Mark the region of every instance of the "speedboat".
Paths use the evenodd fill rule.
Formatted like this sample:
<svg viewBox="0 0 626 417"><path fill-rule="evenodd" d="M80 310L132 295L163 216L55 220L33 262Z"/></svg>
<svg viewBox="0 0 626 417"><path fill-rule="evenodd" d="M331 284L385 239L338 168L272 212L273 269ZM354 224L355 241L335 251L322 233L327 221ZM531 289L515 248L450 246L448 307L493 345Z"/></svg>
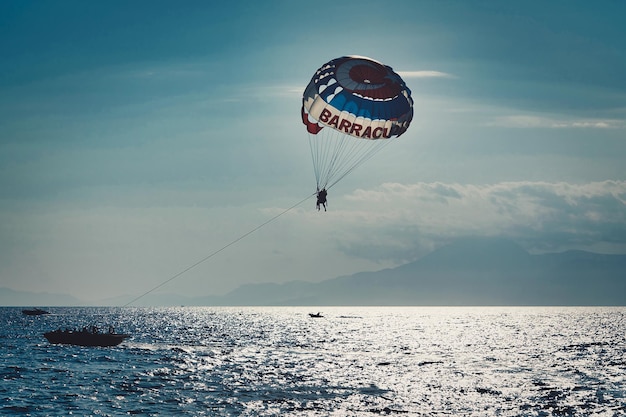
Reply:
<svg viewBox="0 0 626 417"><path fill-rule="evenodd" d="M64 344L80 346L92 346L107 347L116 346L130 336L129 334L123 334L115 333L112 327L110 328L108 333L101 332L93 325L90 329L84 328L81 330L62 330L60 329L44 333L45 338L51 343L56 344Z"/></svg>
<svg viewBox="0 0 626 417"><path fill-rule="evenodd" d="M40 315L42 315L51 314L47 311L39 308L36 308L32 309L23 309L22 312L23 314L31 316Z"/></svg>

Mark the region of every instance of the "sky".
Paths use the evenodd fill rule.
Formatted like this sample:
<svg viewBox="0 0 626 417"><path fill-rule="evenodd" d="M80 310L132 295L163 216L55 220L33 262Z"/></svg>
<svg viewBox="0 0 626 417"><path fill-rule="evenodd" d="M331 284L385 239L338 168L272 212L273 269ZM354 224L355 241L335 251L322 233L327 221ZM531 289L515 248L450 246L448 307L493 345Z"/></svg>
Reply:
<svg viewBox="0 0 626 417"><path fill-rule="evenodd" d="M626 3L619 1L368 1L158 1L52 1L2 0L0 10L0 286L22 291L66 293L88 300L144 293L205 258L210 258L157 290L185 295L221 295L245 283L303 281L315 282L361 271L378 270L410 262L464 235L509 237L533 254L578 249L606 253L626 253L626 50ZM302 92L317 68L327 61L345 55L363 55L385 63L401 75L412 92L415 115L408 131L328 191L328 212L315 211L315 181L306 130L300 119Z"/></svg>

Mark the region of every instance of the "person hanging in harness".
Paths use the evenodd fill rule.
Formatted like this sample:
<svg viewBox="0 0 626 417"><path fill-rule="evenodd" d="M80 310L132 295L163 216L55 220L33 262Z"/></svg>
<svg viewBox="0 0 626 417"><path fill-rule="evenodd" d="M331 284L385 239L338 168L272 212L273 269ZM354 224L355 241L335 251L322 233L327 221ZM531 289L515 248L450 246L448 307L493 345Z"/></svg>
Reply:
<svg viewBox="0 0 626 417"><path fill-rule="evenodd" d="M327 192L324 187L321 191L318 188L317 195L317 201L316 205L318 212L320 209L320 205L322 205L323 206L325 211L327 211L326 205L327 203Z"/></svg>

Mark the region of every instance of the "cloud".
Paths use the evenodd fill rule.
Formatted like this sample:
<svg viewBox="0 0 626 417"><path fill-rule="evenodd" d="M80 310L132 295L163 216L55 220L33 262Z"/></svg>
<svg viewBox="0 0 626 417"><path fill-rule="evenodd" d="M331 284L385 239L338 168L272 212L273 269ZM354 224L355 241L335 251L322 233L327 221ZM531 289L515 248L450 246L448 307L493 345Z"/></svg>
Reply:
<svg viewBox="0 0 626 417"><path fill-rule="evenodd" d="M556 251L570 249L598 250L612 252L626 251L626 181L608 181L577 184L558 182L506 182L484 185L472 185L436 183L421 183L409 184L387 183L370 190L358 190L347 196L343 205L352 208L330 213L333 222L343 226L337 230L351 230L335 234L337 246L348 255L380 261L400 263L412 260L446 242L463 236L502 236L511 238L532 251Z"/></svg>
<svg viewBox="0 0 626 417"><path fill-rule="evenodd" d="M399 75L404 78L458 78L451 74L439 71L429 70L422 70L420 71L398 71Z"/></svg>
<svg viewBox="0 0 626 417"><path fill-rule="evenodd" d="M586 119L564 118L527 115L511 115L498 117L486 125L491 126L513 128L537 128L560 129L566 128L583 129L618 129L626 127L626 125L623 120L607 119Z"/></svg>

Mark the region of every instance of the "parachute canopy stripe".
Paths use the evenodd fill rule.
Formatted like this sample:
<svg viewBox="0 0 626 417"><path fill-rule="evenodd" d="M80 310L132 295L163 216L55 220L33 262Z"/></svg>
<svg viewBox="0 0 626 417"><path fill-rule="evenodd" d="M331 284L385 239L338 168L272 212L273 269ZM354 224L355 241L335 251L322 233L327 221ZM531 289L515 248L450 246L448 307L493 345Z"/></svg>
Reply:
<svg viewBox="0 0 626 417"><path fill-rule="evenodd" d="M380 139L401 135L406 131L413 117L413 103L410 91L399 75L394 72L392 68L369 58L354 56L344 56L330 61L319 68L312 78L303 95L302 120L310 133L316 134L325 126L357 138Z"/></svg>

